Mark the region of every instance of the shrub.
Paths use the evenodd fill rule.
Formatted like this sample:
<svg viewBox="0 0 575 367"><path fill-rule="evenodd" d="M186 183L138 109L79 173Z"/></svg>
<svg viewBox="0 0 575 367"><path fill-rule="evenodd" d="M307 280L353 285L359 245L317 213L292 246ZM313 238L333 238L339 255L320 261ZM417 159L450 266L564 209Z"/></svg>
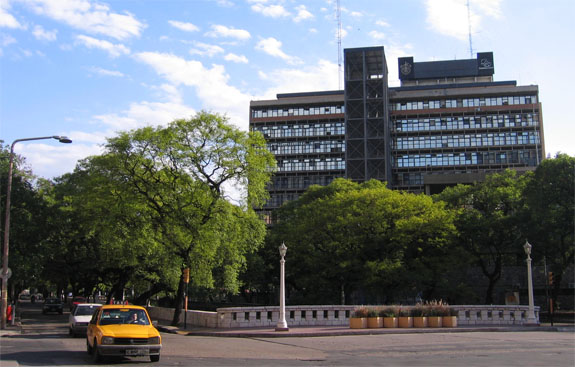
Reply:
<svg viewBox="0 0 575 367"><path fill-rule="evenodd" d="M387 307L382 307L379 311L379 316L382 317L397 317L399 314L399 307L389 306Z"/></svg>
<svg viewBox="0 0 575 367"><path fill-rule="evenodd" d="M368 308L364 306L360 306L360 307L355 308L353 313L352 316L354 318L363 318L368 317L369 310Z"/></svg>
<svg viewBox="0 0 575 367"><path fill-rule="evenodd" d="M429 309L422 304L420 303L419 303L412 307L410 311L410 316L415 317L429 316Z"/></svg>
<svg viewBox="0 0 575 367"><path fill-rule="evenodd" d="M447 303L446 303L441 300L437 301L438 300L432 300L434 301L427 302L425 306L428 308L429 312L429 316L450 316L450 308Z"/></svg>
<svg viewBox="0 0 575 367"><path fill-rule="evenodd" d="M399 317L406 317L410 316L410 310L407 308L405 308L399 307L399 309L398 313Z"/></svg>
<svg viewBox="0 0 575 367"><path fill-rule="evenodd" d="M371 317L369 318L375 317L379 317L379 313L378 309L374 308L369 308L368 310L367 317Z"/></svg>

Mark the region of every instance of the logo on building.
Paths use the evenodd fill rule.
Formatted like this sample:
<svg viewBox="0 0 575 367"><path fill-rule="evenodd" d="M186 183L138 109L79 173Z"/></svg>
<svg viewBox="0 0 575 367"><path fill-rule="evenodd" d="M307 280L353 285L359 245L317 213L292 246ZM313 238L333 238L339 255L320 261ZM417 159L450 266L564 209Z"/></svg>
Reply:
<svg viewBox="0 0 575 367"><path fill-rule="evenodd" d="M412 70L412 64L406 61L400 66L400 70L403 75L408 75L410 74Z"/></svg>
<svg viewBox="0 0 575 367"><path fill-rule="evenodd" d="M480 64L479 69L492 69L493 67L493 62L490 60L486 58L482 58L480 61Z"/></svg>

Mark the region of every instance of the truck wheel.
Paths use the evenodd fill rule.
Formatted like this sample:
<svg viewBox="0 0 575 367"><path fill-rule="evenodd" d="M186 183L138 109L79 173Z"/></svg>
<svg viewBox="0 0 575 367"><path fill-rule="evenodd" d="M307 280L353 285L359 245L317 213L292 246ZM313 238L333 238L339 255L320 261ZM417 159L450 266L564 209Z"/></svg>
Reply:
<svg viewBox="0 0 575 367"><path fill-rule="evenodd" d="M151 362L158 362L160 360L160 356L159 354L157 355L150 355L150 358Z"/></svg>

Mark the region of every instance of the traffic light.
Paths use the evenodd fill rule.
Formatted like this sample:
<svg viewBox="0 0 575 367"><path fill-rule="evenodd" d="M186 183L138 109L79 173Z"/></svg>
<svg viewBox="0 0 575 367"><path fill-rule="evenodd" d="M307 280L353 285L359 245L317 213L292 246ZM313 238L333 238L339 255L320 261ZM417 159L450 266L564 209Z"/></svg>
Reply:
<svg viewBox="0 0 575 367"><path fill-rule="evenodd" d="M183 271L184 281L185 284L189 283L190 275L190 270L189 268L185 268Z"/></svg>
<svg viewBox="0 0 575 367"><path fill-rule="evenodd" d="M549 286L552 286L553 284L554 279L553 274L553 272L549 272L548 275L548 282Z"/></svg>

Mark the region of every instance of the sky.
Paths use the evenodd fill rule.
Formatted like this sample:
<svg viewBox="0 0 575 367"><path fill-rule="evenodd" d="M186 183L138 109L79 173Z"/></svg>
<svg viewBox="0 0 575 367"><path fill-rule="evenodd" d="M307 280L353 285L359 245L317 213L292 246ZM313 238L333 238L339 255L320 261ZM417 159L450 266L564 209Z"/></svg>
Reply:
<svg viewBox="0 0 575 367"><path fill-rule="evenodd" d="M66 135L73 140L73 144L60 144L53 139L17 143L14 150L25 157L34 174L49 179L73 171L78 160L103 152L103 145L119 131L126 131L149 125L165 125L175 119L188 118L202 110L226 115L235 126L248 130L250 100L275 99L277 93L340 90L338 32L341 37L341 48L384 46L391 86L398 86L397 57L413 56L415 62L476 58L475 52L494 52L495 81L517 81L517 85L538 85L542 104L546 152L553 156L559 151L575 157L575 122L571 104L575 103L573 63L575 59L573 16L575 12L575 0L469 0L469 8L466 0L340 0L341 33L338 30L337 0L0 0L0 139L7 145L20 138Z"/></svg>

